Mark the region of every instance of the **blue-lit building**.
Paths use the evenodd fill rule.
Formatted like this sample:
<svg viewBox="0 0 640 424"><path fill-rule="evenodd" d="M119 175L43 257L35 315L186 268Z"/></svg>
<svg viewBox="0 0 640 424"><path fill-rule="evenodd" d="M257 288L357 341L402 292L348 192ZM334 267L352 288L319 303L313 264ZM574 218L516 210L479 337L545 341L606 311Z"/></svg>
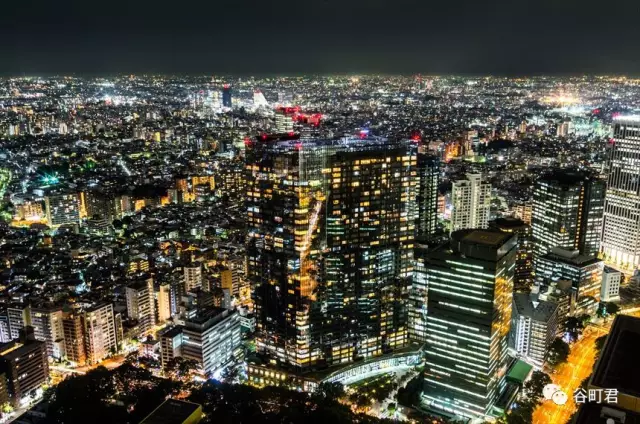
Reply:
<svg viewBox="0 0 640 424"><path fill-rule="evenodd" d="M229 84L225 84L223 88L222 97L222 103L223 107L231 108L232 106L232 95L231 88Z"/></svg>

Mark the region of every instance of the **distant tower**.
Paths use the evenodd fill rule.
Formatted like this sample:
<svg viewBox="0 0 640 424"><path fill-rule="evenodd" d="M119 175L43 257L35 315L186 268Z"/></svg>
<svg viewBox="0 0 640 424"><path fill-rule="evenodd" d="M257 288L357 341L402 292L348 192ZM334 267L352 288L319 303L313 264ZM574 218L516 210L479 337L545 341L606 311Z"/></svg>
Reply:
<svg viewBox="0 0 640 424"><path fill-rule="evenodd" d="M283 134L293 132L294 129L292 117L287 115L281 111L277 111L275 116L275 120L276 132L279 134Z"/></svg>
<svg viewBox="0 0 640 424"><path fill-rule="evenodd" d="M454 182L452 190L452 205L451 232L464 229L473 228L487 228L489 216L491 200L491 185L483 181L480 174L467 174L466 178Z"/></svg>
<svg viewBox="0 0 640 424"><path fill-rule="evenodd" d="M225 84L223 88L222 100L223 106L224 107L231 108L232 106L232 97L231 88L229 84Z"/></svg>

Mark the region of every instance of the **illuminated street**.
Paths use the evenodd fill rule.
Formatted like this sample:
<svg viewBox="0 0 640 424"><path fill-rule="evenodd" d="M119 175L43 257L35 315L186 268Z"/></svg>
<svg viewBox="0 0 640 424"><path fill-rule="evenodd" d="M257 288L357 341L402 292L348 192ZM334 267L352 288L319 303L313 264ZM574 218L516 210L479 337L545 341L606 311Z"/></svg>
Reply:
<svg viewBox="0 0 640 424"><path fill-rule="evenodd" d="M594 343L596 339L606 332L602 328L590 326L585 330L584 335L579 341L572 345L570 354L567 362L562 364L557 367L556 373L550 375L554 383L560 386L563 391L569 395L569 401L564 405L557 405L550 401L546 401L534 411L533 421L537 424L565 424L576 410L576 406L573 400L573 394L583 380L591 374L595 361L595 353Z"/></svg>

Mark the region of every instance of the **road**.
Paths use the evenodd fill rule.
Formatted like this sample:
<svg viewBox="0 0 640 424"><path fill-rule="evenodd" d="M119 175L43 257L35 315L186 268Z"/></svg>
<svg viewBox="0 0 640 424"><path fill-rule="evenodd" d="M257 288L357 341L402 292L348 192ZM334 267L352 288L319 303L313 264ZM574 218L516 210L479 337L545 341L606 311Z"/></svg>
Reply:
<svg viewBox="0 0 640 424"><path fill-rule="evenodd" d="M607 333L607 330L601 327L590 326L585 329L583 337L572 345L568 360L567 362L560 365L556 368L556 373L550 374L554 384L557 384L568 395L569 401L564 405L557 405L550 401L545 401L534 411L533 422L537 424L565 424L576 410L576 406L573 399L573 393L579 387L580 383L592 373L596 355L595 346L594 342L599 337Z"/></svg>

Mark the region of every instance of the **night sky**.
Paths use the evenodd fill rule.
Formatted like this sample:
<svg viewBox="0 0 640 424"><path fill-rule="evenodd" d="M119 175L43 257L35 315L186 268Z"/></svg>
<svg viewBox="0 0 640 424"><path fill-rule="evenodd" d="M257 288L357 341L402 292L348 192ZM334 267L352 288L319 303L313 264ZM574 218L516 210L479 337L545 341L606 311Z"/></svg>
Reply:
<svg viewBox="0 0 640 424"><path fill-rule="evenodd" d="M640 0L597 1L587 0L452 0L435 2L431 0L315 0L311 1L229 0L192 1L188 0L84 0L80 1L36 0L3 0L0 5L0 73L9 75L70 73L83 74L139 73L246 74L353 73L493 74L516 75L586 73L622 73L640 76Z"/></svg>

